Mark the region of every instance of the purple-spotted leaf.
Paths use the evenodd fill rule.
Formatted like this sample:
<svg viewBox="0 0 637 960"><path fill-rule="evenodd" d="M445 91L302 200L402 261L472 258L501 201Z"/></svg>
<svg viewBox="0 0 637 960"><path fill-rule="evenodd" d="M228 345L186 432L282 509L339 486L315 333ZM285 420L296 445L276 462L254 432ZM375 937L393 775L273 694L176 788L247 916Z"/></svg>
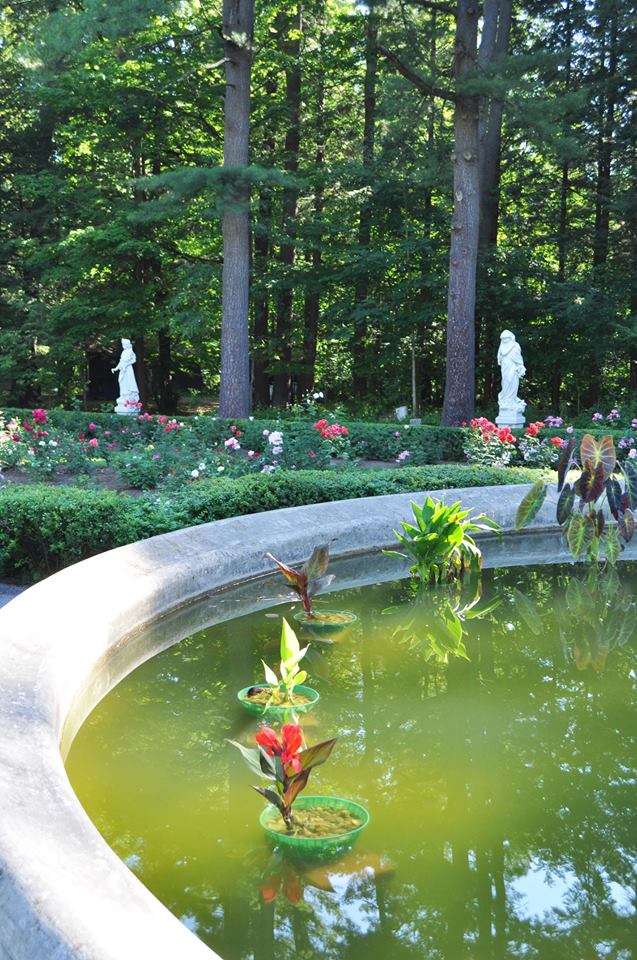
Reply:
<svg viewBox="0 0 637 960"><path fill-rule="evenodd" d="M566 447L562 448L562 452L559 460L557 469L558 477L558 493L561 491L572 460L572 456L575 444L575 440L572 436L568 442Z"/></svg>
<svg viewBox="0 0 637 960"><path fill-rule="evenodd" d="M575 499L575 492L572 486L566 483L563 488L558 499L556 513L558 524L563 525L569 519L572 513Z"/></svg>
<svg viewBox="0 0 637 960"><path fill-rule="evenodd" d="M544 502L547 492L547 488L544 482L539 478L524 497L518 507L515 522L515 528L520 529L528 525L535 517L539 512Z"/></svg>
<svg viewBox="0 0 637 960"><path fill-rule="evenodd" d="M300 752L298 755L301 762L302 771L310 770L326 761L330 755L336 742L337 737L321 742Z"/></svg>

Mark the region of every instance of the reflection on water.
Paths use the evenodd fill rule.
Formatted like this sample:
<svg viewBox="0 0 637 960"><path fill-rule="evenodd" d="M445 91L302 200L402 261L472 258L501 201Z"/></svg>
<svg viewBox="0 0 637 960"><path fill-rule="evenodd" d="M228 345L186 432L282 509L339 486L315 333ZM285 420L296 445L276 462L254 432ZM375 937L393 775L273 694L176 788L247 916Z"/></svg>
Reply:
<svg viewBox="0 0 637 960"><path fill-rule="evenodd" d="M73 786L99 829L128 866L189 928L227 960L423 960L535 958L542 960L630 960L637 942L635 883L637 820L634 803L636 771L635 570L623 569L618 580L590 580L585 570L555 567L488 572L483 579L482 617L460 616L464 655L428 656L427 634L437 635L438 600L413 595L403 582L332 594L326 605L356 610L361 620L330 645L314 643L307 656L311 683L321 691L321 703L303 722L309 742L338 733L340 737L332 760L315 772L311 792L341 794L366 804L372 821L353 851L336 864L302 868L272 853L258 827L259 798L249 789L250 773L223 738L252 740L256 723L235 702L236 691L261 675L260 659L276 659L280 624L263 612L204 631L142 665L101 703L78 734L67 764ZM412 644L399 635L413 619ZM403 612L381 613L403 604Z"/></svg>

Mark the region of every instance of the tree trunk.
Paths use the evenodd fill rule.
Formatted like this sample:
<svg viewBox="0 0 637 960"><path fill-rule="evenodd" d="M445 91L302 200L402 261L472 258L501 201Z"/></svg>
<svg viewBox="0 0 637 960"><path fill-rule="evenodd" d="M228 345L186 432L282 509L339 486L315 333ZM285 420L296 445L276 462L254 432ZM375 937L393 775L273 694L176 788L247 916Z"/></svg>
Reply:
<svg viewBox="0 0 637 960"><path fill-rule="evenodd" d="M226 84L224 104L224 166L236 172L235 180L225 199L222 229L223 237L222 309L220 416L233 419L247 416L250 408L249 335L250 232L249 213L249 186L242 176L249 161L250 89L254 16L254 0L223 0L223 32Z"/></svg>
<svg viewBox="0 0 637 960"><path fill-rule="evenodd" d="M610 204L612 193L611 170L613 139L615 120L617 51L617 9L613 9L608 23L609 37L609 51L608 66L606 65L605 46L607 22L603 19L601 24L602 40L602 73L605 78L604 86L600 93L599 125L597 143L597 174L593 252L593 265L597 267L605 264L608 256L610 215Z"/></svg>
<svg viewBox="0 0 637 960"><path fill-rule="evenodd" d="M372 189L372 167L374 159L376 106L376 91L378 66L377 23L374 6L374 0L369 1L366 22L364 97L364 120L362 157L365 188ZM352 388L355 397L364 397L368 388L368 371L367 342L368 331L366 303L369 295L369 274L366 264L362 269L359 261L355 289L355 301L354 308L358 315L354 322L354 337L352 345L352 359L353 365ZM368 196L361 205L359 217L358 237L359 257L364 256L369 249L372 229L372 198Z"/></svg>
<svg viewBox="0 0 637 960"><path fill-rule="evenodd" d="M284 408L290 398L290 387L292 354L293 294L294 283L292 273L295 260L295 226L297 211L298 189L294 186L286 186L283 191L282 206L282 230L285 240L281 243L279 261L283 269L281 286L277 299L276 325L277 369L274 377L273 404ZM286 59L286 110L287 126L284 148L284 168L292 177L297 173L299 161L301 110L301 72L300 41L302 26L301 8L298 4L291 19L282 13L278 19L283 39L282 49Z"/></svg>
<svg viewBox="0 0 637 960"><path fill-rule="evenodd" d="M270 309L268 288L264 285L262 294L253 298L253 397L256 407L267 407L270 401L268 368L269 360L270 322ZM267 272L270 253L270 236L272 225L272 208L271 189L267 187L261 191L258 208L258 222L254 234L254 249L253 272L258 272L263 275ZM265 122L266 132L263 143L264 151L264 166L274 167L273 157L275 144L273 119L266 114ZM265 91L269 99L276 93L276 83L270 76L265 82Z"/></svg>
<svg viewBox="0 0 637 960"><path fill-rule="evenodd" d="M480 181L478 159L479 133L479 103L478 96L464 92L464 82L475 70L477 50L478 7L474 0L458 0L454 52L454 75L457 81L456 103L454 113L454 143L453 207L451 235L448 301L446 382L441 424L454 425L470 420L473 415L475 399L475 303L480 204Z"/></svg>
<svg viewBox="0 0 637 960"><path fill-rule="evenodd" d="M158 330L158 355L157 372L158 376L157 389L159 408L162 412L175 412L176 401L172 379L172 355L170 333L168 327L163 327Z"/></svg>
<svg viewBox="0 0 637 960"><path fill-rule="evenodd" d="M324 119L325 79L325 69L321 59L317 90L316 117L315 186L313 207L315 228L311 236L311 250L308 258L311 264L311 273L305 293L302 369L299 380L299 392L301 396L314 387L315 368L320 314L320 274L322 266L322 227L321 223L324 207L325 124ZM325 32L321 29L320 40L320 51L324 48Z"/></svg>

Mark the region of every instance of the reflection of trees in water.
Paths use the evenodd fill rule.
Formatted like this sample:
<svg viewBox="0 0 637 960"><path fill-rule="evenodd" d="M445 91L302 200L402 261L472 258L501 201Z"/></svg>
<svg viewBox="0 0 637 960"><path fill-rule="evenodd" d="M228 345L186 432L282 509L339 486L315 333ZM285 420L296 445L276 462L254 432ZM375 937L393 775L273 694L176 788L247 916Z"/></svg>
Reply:
<svg viewBox="0 0 637 960"><path fill-rule="evenodd" d="M321 875L277 873L265 845L247 853L242 840L253 825L243 811L249 776L219 743L224 736L250 735L254 722L228 711L228 703L277 631L277 622L241 621L211 631L203 643L188 645L185 660L169 650L154 667L159 688L140 677L135 696L155 721L146 727L149 743L160 732L177 775L180 751L194 753L198 759L186 775L197 784L188 797L196 824L207 807L215 812L215 836L224 837L211 875L204 837L167 829L145 840L143 808L136 829L119 831L116 852L140 857L131 864L150 888L227 960L356 960L541 958L545 960L587 960L600 956L629 960L636 940L634 893L636 815L634 810L635 740L631 595L618 582L593 583L586 572L549 571L507 571L485 578L484 603L499 595L503 602L486 620L463 620L463 640L469 660L453 657L443 666L394 641L378 612L400 598L405 586L376 588L361 594L360 625L330 646L313 648L312 674L321 676L321 710L307 721L321 725L315 736L340 732L335 771L321 775L321 790L336 792L357 785L380 828L357 848L376 867L384 854L395 864L395 872L358 871L327 889ZM99 825L109 839L131 819L123 804L103 811ZM545 907L530 908L522 892L532 881L556 886ZM177 787L166 803L166 820L184 809ZM615 902L621 888L632 893L634 906ZM252 654L242 642L247 629L256 633ZM116 761L133 748L123 735ZM582 668L584 643L591 656Z"/></svg>

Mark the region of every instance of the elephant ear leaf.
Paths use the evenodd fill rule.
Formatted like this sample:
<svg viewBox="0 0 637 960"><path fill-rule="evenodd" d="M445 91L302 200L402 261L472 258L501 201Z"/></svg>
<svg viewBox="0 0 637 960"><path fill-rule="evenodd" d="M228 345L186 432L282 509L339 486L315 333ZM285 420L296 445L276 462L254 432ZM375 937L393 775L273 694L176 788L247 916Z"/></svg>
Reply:
<svg viewBox="0 0 637 960"><path fill-rule="evenodd" d="M623 467L624 474L626 481L626 493L629 507L633 509L637 508L637 466L631 461L627 460ZM623 508L624 498L622 498L622 509Z"/></svg>
<svg viewBox="0 0 637 960"><path fill-rule="evenodd" d="M571 553L576 559L583 555L589 545L592 541L595 533L594 523L590 521L588 517L584 517L580 515L573 515L567 530L567 542Z"/></svg>
<svg viewBox="0 0 637 960"><path fill-rule="evenodd" d="M327 572L329 561L329 546L326 544L315 548L312 554L302 567L302 571L305 575L308 581L315 579L322 578Z"/></svg>
<svg viewBox="0 0 637 960"><path fill-rule="evenodd" d="M590 434L586 434L581 441L580 452L580 457L583 464L589 463L594 473L599 465L603 465L604 481L610 476L616 464L616 454L613 440L611 436L605 435L598 441Z"/></svg>
<svg viewBox="0 0 637 960"><path fill-rule="evenodd" d="M587 504L595 503L605 489L605 469L601 460L595 467L590 461L586 461L583 472L580 477L580 495L583 502Z"/></svg>
<svg viewBox="0 0 637 960"><path fill-rule="evenodd" d="M572 436L568 442L567 446L563 448L557 468L558 478L558 493L561 491L572 460L572 456L575 444L575 440Z"/></svg>
<svg viewBox="0 0 637 960"><path fill-rule="evenodd" d="M558 499L556 512L558 524L563 525L569 519L572 513L575 499L575 491L571 485L567 483L563 488Z"/></svg>
<svg viewBox="0 0 637 960"><path fill-rule="evenodd" d="M544 502L546 496L547 490L546 484L540 479L538 479L522 500L518 507L515 522L515 528L520 529L528 525L536 516L539 512Z"/></svg>
<svg viewBox="0 0 637 960"><path fill-rule="evenodd" d="M619 519L619 515L621 508L621 499L622 493L621 486L618 481L613 477L609 477L606 481L606 486L607 500L610 512L616 521Z"/></svg>
<svg viewBox="0 0 637 960"><path fill-rule="evenodd" d="M630 542L633 536L635 528L635 521L631 510L627 509L620 518L617 525L617 529L619 534L626 543Z"/></svg>

